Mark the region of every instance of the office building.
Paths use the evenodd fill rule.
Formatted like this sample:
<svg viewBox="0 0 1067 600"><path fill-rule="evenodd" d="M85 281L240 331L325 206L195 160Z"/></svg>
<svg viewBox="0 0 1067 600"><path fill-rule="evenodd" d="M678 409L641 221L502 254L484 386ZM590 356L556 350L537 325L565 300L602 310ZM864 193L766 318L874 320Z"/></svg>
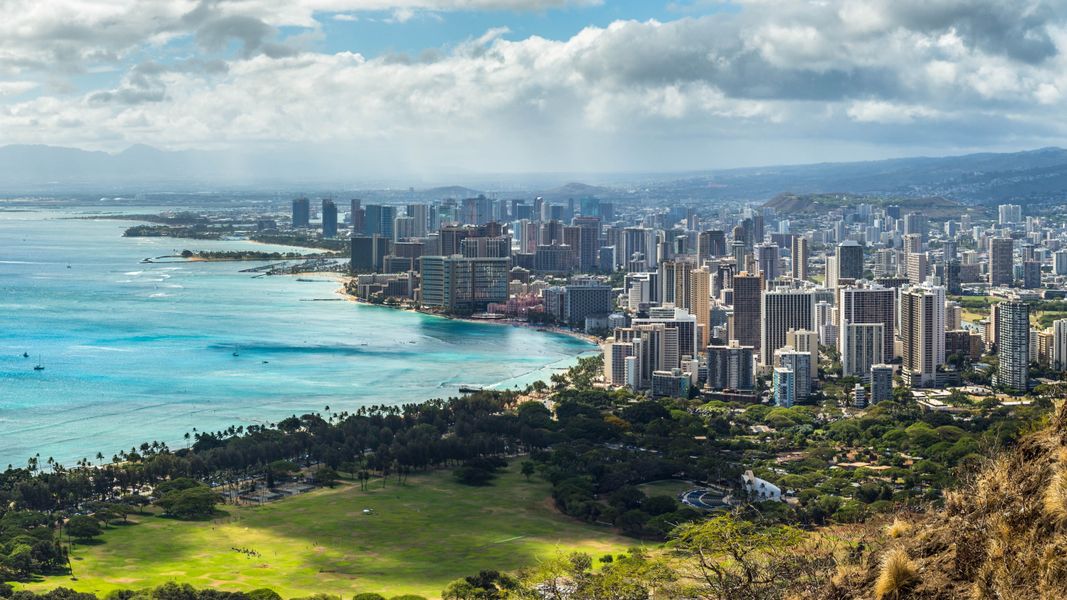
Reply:
<svg viewBox="0 0 1067 600"><path fill-rule="evenodd" d="M777 279L780 275L779 262L779 247L772 243L761 243L755 246L755 254L758 272L762 273L765 282L771 282Z"/></svg>
<svg viewBox="0 0 1067 600"><path fill-rule="evenodd" d="M761 327L760 356L760 365L768 367L773 364L774 352L785 345L787 334L790 329L814 330L815 304L815 295L810 291L783 288L763 293L760 322ZM735 318L737 308L735 303Z"/></svg>
<svg viewBox="0 0 1067 600"><path fill-rule="evenodd" d="M1013 282L1013 240L1009 238L992 238L989 242L989 282L991 286L1011 286Z"/></svg>
<svg viewBox="0 0 1067 600"><path fill-rule="evenodd" d="M1028 386L1028 370L1030 359L1030 338L1029 307L1026 303L1013 299L998 303L997 318L997 348L998 366L996 374L996 384L1012 390L1025 393Z"/></svg>
<svg viewBox="0 0 1067 600"><path fill-rule="evenodd" d="M384 258L390 254L391 243L389 239L379 235L368 236L362 235L353 235L350 240L350 266L352 271L356 273L377 272L382 272L384 268Z"/></svg>
<svg viewBox="0 0 1067 600"><path fill-rule="evenodd" d="M310 224L310 201L306 198L297 198L292 201L292 228L297 229L308 228Z"/></svg>
<svg viewBox="0 0 1067 600"><path fill-rule="evenodd" d="M632 319L632 326L636 327L645 324L661 324L668 329L677 331L677 341L678 355L673 363L668 363L665 368L669 369L679 366L678 360L684 355L692 357L697 356L698 352L697 322L695 317L683 309L671 307L653 307L649 309L648 317Z"/></svg>
<svg viewBox="0 0 1067 600"><path fill-rule="evenodd" d="M837 245L835 259L837 270L837 279L847 279L858 280L863 278L864 268L864 246L853 240L846 240Z"/></svg>
<svg viewBox="0 0 1067 600"><path fill-rule="evenodd" d="M336 205L331 199L322 199L322 234L324 238L332 238L337 236L338 222L338 213Z"/></svg>
<svg viewBox="0 0 1067 600"><path fill-rule="evenodd" d="M408 204L406 208L406 216L413 218L413 234L411 237L421 238L426 236L428 232L429 218L429 207L425 204Z"/></svg>
<svg viewBox="0 0 1067 600"><path fill-rule="evenodd" d="M912 387L929 387L937 384L937 368L945 362L945 290L942 286L923 285L919 286L906 286L900 290L900 316L903 360L902 373L906 383Z"/></svg>
<svg viewBox="0 0 1067 600"><path fill-rule="evenodd" d="M1023 288L1028 289L1037 289L1041 287L1041 262L1034 260L1026 260L1023 264Z"/></svg>
<svg viewBox="0 0 1067 600"><path fill-rule="evenodd" d="M658 397L667 397L688 398L691 380L691 374L684 372L680 368L676 368L669 371L654 371L652 375L652 383L651 387L652 395Z"/></svg>
<svg viewBox="0 0 1067 600"><path fill-rule="evenodd" d="M725 232L721 230L710 230L701 232L698 237L698 246L697 251L698 265L703 265L706 261L727 255L727 248Z"/></svg>

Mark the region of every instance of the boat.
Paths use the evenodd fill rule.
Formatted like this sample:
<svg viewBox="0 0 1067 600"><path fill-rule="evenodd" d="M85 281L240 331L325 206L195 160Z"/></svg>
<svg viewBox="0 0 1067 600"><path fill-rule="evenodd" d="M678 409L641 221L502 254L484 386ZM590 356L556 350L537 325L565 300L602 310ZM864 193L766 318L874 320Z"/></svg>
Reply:
<svg viewBox="0 0 1067 600"><path fill-rule="evenodd" d="M38 363L32 368L36 371L42 371L46 368L41 364L40 357L39 358Z"/></svg>
<svg viewBox="0 0 1067 600"><path fill-rule="evenodd" d="M23 358L28 358L29 356L28 352L25 352L22 354Z"/></svg>

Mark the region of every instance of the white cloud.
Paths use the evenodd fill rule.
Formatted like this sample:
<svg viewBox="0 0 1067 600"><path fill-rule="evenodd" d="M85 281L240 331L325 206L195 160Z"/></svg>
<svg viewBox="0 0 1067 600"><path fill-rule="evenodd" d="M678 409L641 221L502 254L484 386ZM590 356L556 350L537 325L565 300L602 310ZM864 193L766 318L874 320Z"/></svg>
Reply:
<svg viewBox="0 0 1067 600"><path fill-rule="evenodd" d="M521 169L526 161L542 161L532 168L563 168L596 149L608 164L616 155L640 155L641 148L678 146L676 153L655 155L664 164L717 145L804 138L834 144L845 138L895 145L909 135L954 146L996 143L999 123L1005 137L1018 141L1035 129L1067 129L1067 106L1060 90L1067 89L1067 19L1052 3L1014 1L975 0L965 12L956 0L823 0L818 2L748 1L740 14L657 22L617 21L605 27L587 27L565 41L532 36L515 40L504 27L424 57L318 53L276 35L279 25L297 25L318 32L316 18L355 20L366 10L385 10L399 20L451 10L506 8L537 10L596 2L557 0L253 0L199 4L175 2L98 3L60 0L24 4L25 12L0 21L0 35L13 41L0 50L0 70L12 81L0 85L0 143L35 141L116 149L135 141L169 147L241 147L288 143L349 144L429 161L482 160ZM72 70L112 65L121 57L162 52L161 45L183 37L197 40L193 58L162 64L141 61L118 84L78 94L50 91L60 63ZM243 51L223 62L211 50L238 41ZM57 13L77 14L78 28ZM979 120L990 125L978 128L962 126Z"/></svg>

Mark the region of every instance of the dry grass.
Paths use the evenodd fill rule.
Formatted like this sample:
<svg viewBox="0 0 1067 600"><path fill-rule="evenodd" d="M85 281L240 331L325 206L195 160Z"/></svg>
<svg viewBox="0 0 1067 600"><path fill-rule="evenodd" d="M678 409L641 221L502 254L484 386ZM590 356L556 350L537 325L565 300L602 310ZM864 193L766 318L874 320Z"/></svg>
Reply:
<svg viewBox="0 0 1067 600"><path fill-rule="evenodd" d="M874 595L876 600L898 600L905 597L906 592L917 583L918 577L917 568L905 549L901 547L895 547L887 552L883 559L878 578L875 584Z"/></svg>
<svg viewBox="0 0 1067 600"><path fill-rule="evenodd" d="M903 537L912 531L912 524L898 518L885 527L885 532L888 537L895 539Z"/></svg>

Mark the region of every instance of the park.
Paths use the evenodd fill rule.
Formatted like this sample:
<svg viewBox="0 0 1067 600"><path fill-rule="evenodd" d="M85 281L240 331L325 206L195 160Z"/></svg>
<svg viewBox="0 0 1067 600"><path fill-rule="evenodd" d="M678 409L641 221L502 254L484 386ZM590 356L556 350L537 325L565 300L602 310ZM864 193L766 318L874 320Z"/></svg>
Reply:
<svg viewBox="0 0 1067 600"><path fill-rule="evenodd" d="M516 570L564 552L581 551L595 556L623 552L637 542L619 535L609 528L586 524L560 514L553 505L547 482L522 477L515 462L492 485L475 487L458 484L447 470L411 475L403 485L373 479L366 490L349 481L284 500L253 507L223 506L212 520L182 521L150 514L130 516L130 525L109 527L96 543L75 545L71 558L74 575L48 576L26 586L29 590L42 591L62 586L102 596L115 589L139 589L177 580L197 587L241 591L270 588L287 598L323 593L351 597L354 593L375 592L385 595L414 594L436 598L450 581L485 569Z"/></svg>

